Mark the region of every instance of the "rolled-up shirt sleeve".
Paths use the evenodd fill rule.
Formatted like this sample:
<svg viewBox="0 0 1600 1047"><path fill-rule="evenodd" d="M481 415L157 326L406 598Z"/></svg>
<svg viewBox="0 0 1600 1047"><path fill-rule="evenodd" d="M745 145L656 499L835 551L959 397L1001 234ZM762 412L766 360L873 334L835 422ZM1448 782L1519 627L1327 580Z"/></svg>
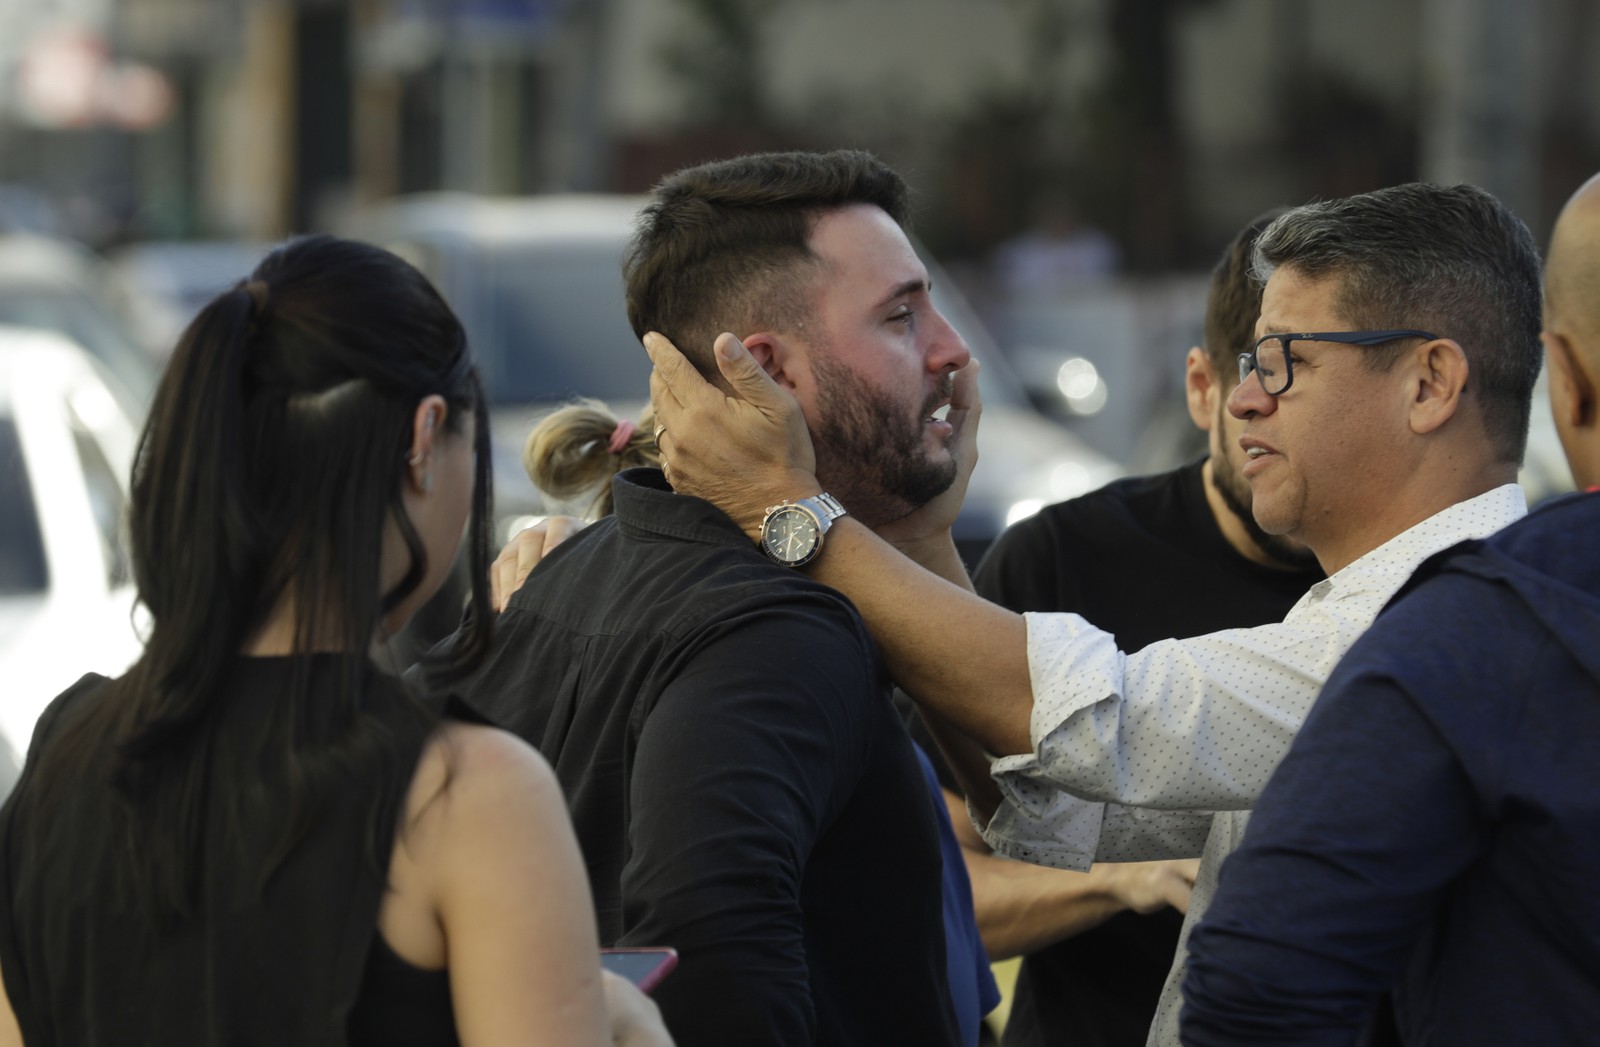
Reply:
<svg viewBox="0 0 1600 1047"><path fill-rule="evenodd" d="M1369 601L1307 598L1283 622L1152 644L1134 654L1119 651L1113 637L1076 614L1026 614L1030 674L1035 698L1030 726L1035 752L998 759L991 769L1005 802L983 831L995 851L1042 864L1084 869L1091 860L1131 861L1194 856L1202 850L1212 811L1249 809L1287 748L1337 657L1370 621Z"/></svg>

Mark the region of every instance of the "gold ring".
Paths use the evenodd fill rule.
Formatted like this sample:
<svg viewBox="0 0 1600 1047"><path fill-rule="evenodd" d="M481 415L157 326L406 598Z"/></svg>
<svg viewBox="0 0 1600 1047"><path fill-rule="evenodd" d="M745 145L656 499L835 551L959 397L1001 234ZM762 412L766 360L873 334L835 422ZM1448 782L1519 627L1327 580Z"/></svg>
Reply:
<svg viewBox="0 0 1600 1047"><path fill-rule="evenodd" d="M655 428L654 435L655 442L659 445L662 435L666 432L666 427L662 425L659 425Z"/></svg>

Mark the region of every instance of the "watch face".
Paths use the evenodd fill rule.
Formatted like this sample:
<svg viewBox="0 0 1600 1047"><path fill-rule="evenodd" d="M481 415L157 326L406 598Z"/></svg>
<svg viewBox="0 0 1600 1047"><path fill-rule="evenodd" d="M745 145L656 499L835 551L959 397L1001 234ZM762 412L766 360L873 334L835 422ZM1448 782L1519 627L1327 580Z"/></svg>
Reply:
<svg viewBox="0 0 1600 1047"><path fill-rule="evenodd" d="M770 514L764 523L762 535L762 546L769 556L781 563L794 566L802 565L814 556L819 546L820 529L813 515L798 506L783 506Z"/></svg>

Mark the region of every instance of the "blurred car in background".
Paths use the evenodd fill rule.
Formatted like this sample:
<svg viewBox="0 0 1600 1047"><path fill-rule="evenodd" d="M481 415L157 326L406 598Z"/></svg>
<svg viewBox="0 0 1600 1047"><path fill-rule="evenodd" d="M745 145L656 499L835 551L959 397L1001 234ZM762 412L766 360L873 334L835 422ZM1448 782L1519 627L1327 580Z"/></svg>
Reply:
<svg viewBox="0 0 1600 1047"><path fill-rule="evenodd" d="M50 195L38 187L21 182L0 183L0 231L7 233L33 233L43 235L57 235L62 227L60 210Z"/></svg>
<svg viewBox="0 0 1600 1047"><path fill-rule="evenodd" d="M105 262L88 249L70 241L27 234L0 235L0 324L56 331L98 359L106 369L110 389L132 416L141 414L153 393L158 367L130 334L112 303Z"/></svg>
<svg viewBox="0 0 1600 1047"><path fill-rule="evenodd" d="M138 656L141 646L133 620L134 594L122 531L130 466L137 439L136 426L114 393L102 367L82 348L54 332L0 327L0 680L6 681L0 703L0 796L13 786L36 720L49 701L88 671L118 675Z"/></svg>
<svg viewBox="0 0 1600 1047"><path fill-rule="evenodd" d="M521 469L521 449L529 428L542 412L580 395L600 399L623 417L637 417L647 401L650 364L626 319L621 271L623 255L644 196L558 195L502 199L447 193L400 198L366 211L353 222L352 234L385 246L409 260L433 280L462 319L484 380L493 415L496 510L499 536L503 541L537 516L574 507L546 505ZM1120 473L1114 464L1028 405L1021 386L972 312L930 261L936 303L983 363L980 379L985 408L979 432L980 460L955 534L964 556L972 564L1006 524L1048 503L1095 488Z"/></svg>
<svg viewBox="0 0 1600 1047"><path fill-rule="evenodd" d="M163 361L170 355L180 335L200 309L221 292L249 275L272 245L245 241L151 241L123 246L109 253L110 275L114 295L140 345L153 360Z"/></svg>

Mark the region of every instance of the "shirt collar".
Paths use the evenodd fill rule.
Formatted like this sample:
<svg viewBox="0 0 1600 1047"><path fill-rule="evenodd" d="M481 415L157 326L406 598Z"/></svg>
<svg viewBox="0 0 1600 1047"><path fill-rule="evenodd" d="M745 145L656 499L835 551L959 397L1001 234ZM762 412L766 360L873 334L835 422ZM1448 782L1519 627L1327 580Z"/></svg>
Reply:
<svg viewBox="0 0 1600 1047"><path fill-rule="evenodd" d="M674 492L659 469L643 467L625 470L612 479L613 504L619 527L634 537L655 537L745 547L755 551L756 547L734 521L719 509L703 499Z"/></svg>
<svg viewBox="0 0 1600 1047"><path fill-rule="evenodd" d="M1464 540L1486 537L1519 519L1527 513L1526 496L1519 484L1509 483L1449 506L1397 535L1310 588L1306 598L1313 601L1326 599L1332 594L1357 588L1366 589L1376 577L1393 577L1397 572L1406 577L1428 557Z"/></svg>

